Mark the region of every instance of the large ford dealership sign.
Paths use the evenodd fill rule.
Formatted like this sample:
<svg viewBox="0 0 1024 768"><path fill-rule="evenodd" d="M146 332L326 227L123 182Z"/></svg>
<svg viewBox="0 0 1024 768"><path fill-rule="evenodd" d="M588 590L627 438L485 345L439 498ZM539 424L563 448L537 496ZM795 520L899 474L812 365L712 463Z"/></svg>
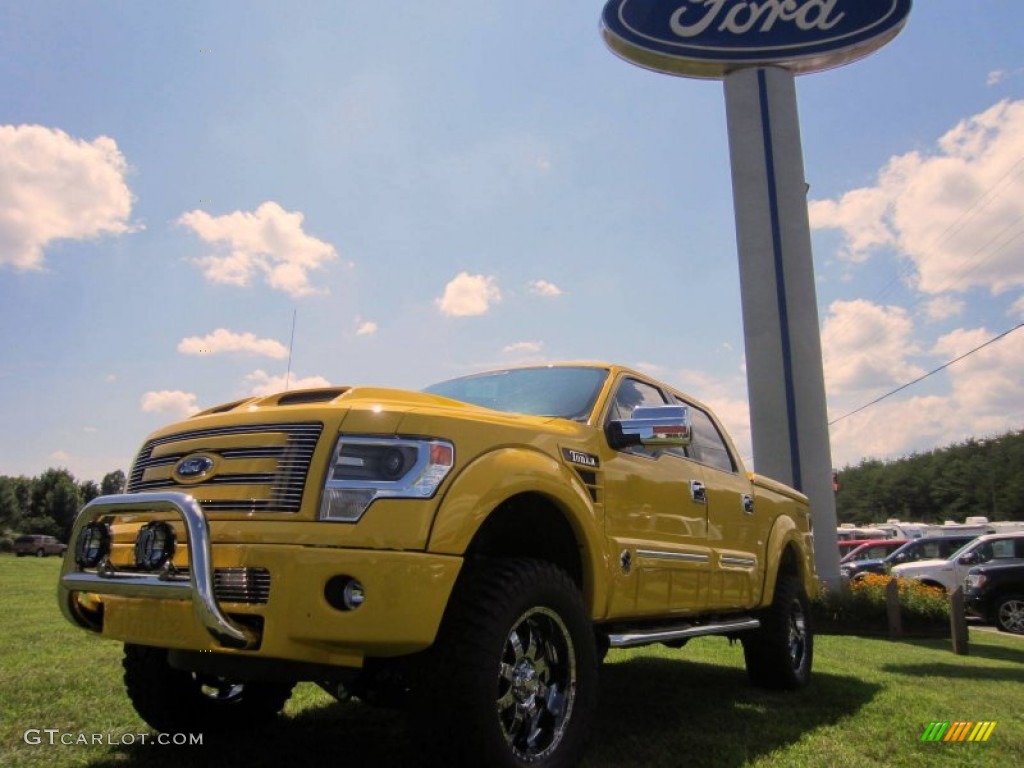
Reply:
<svg viewBox="0 0 1024 768"><path fill-rule="evenodd" d="M780 66L796 73L814 72L838 66L872 53L897 35L905 23L911 8L912 0L608 0L602 15L602 31L605 41L614 52L633 63L656 71L691 77L720 78L739 68L758 66Z"/></svg>

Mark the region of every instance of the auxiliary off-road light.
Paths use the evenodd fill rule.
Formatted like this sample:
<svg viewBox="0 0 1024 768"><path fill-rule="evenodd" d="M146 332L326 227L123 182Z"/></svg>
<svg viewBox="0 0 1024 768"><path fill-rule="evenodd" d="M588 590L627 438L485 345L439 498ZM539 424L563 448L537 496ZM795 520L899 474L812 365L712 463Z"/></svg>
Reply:
<svg viewBox="0 0 1024 768"><path fill-rule="evenodd" d="M75 543L75 559L80 568L95 568L110 552L111 535L109 527L106 523L96 522L91 522L82 529Z"/></svg>
<svg viewBox="0 0 1024 768"><path fill-rule="evenodd" d="M172 559L175 551L176 539L173 528L165 522L155 521L147 524L140 529L134 547L135 562L138 568L152 571L161 568L164 564Z"/></svg>

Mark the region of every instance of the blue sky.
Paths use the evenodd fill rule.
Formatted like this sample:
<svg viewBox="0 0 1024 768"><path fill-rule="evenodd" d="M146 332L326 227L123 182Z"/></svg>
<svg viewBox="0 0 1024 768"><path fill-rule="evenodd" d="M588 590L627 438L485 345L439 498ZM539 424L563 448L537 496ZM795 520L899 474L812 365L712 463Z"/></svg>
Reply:
<svg viewBox="0 0 1024 768"><path fill-rule="evenodd" d="M602 2L233 2L37 2L6 5L0 33L0 314L0 474L37 474L49 466L66 466L82 480L125 469L146 433L197 409L282 386L293 316L297 316L291 386L360 383L416 388L462 373L523 361L597 358L638 366L716 406L746 456L750 452L737 262L722 84L654 74L630 65L608 52L597 33ZM898 38L869 59L797 80L831 418L835 419L1024 321L1024 5L1017 0L921 0ZM832 428L834 464L890 457L1023 427L1022 331Z"/></svg>

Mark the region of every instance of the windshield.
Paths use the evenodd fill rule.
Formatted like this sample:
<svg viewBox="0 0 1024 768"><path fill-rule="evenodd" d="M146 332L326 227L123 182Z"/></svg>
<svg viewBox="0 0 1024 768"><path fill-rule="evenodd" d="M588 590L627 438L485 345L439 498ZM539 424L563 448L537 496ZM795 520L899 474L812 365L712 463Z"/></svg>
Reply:
<svg viewBox="0 0 1024 768"><path fill-rule="evenodd" d="M607 369L575 366L552 366L511 369L478 374L438 383L426 388L424 392L504 412L532 415L558 417L584 422L588 420L608 373Z"/></svg>

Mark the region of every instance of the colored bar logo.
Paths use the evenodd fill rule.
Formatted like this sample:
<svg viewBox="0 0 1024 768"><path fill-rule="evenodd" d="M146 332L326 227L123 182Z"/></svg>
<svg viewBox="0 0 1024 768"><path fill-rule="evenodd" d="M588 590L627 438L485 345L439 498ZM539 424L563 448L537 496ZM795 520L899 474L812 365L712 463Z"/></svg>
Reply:
<svg viewBox="0 0 1024 768"><path fill-rule="evenodd" d="M979 722L963 721L950 722L932 721L921 736L921 741L930 742L977 742L988 741L998 722L992 721L983 721Z"/></svg>

